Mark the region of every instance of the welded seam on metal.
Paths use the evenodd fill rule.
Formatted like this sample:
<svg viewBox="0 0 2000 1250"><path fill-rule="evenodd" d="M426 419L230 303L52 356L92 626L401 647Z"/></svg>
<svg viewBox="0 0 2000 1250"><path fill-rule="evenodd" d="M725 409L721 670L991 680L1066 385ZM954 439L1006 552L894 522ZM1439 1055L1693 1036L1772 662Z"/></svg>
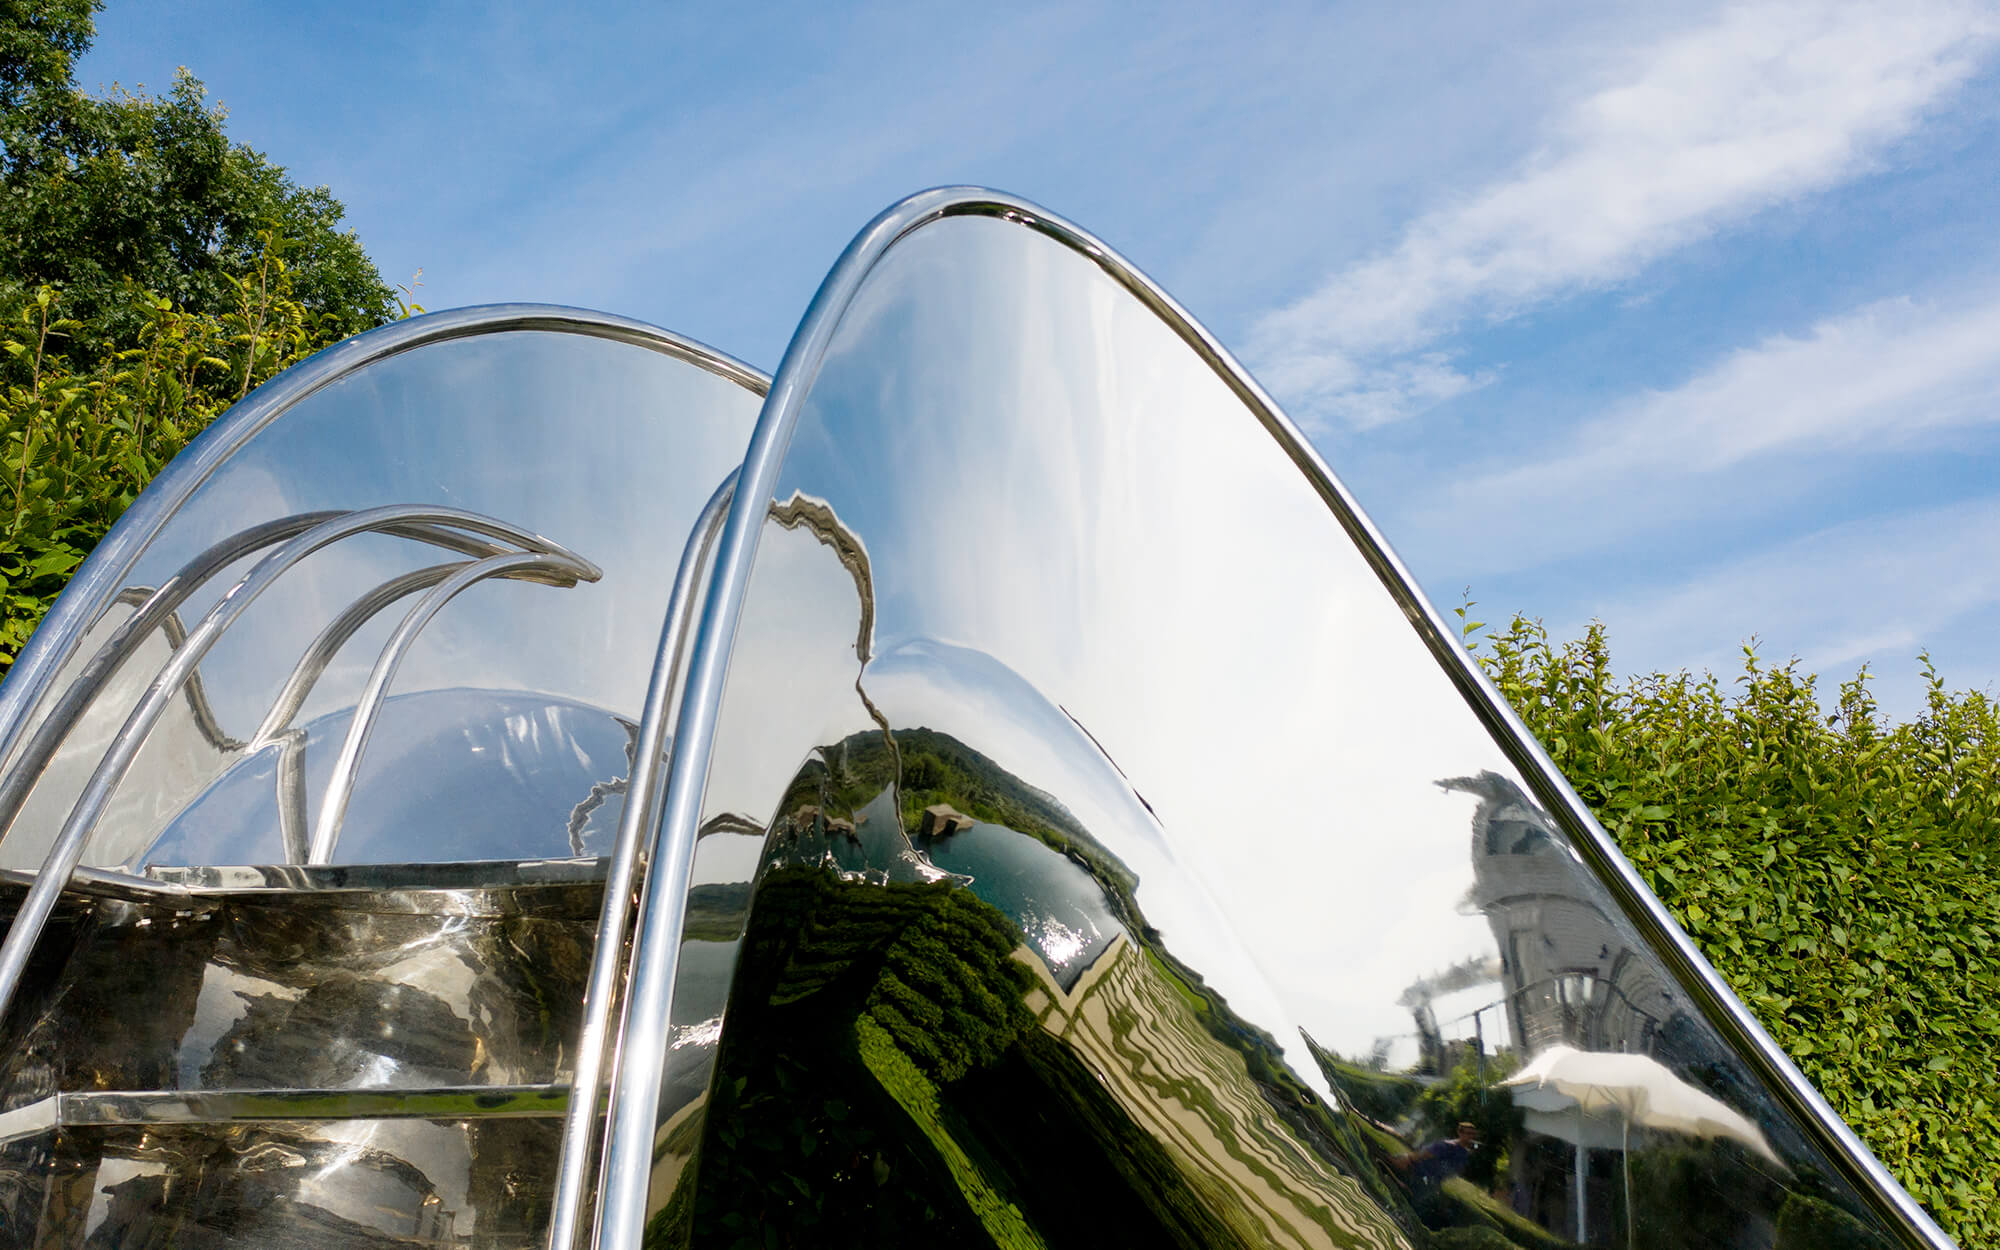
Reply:
<svg viewBox="0 0 2000 1250"><path fill-rule="evenodd" d="M1887 1171L1771 1038L1650 892L1536 740L1458 640L1356 500L1266 392L1214 337L1150 279L1089 233L1025 200L981 188L949 187L917 193L884 211L851 242L816 293L774 379L745 458L742 479L724 531L689 666L676 729L659 842L635 941L628 1016L665 1023L677 974L679 925L662 941L670 916L682 915L724 681L764 517L800 413L840 320L874 266L897 241L934 221L961 216L999 218L1033 229L1086 256L1172 328L1243 402L1317 490L1430 650L1545 804L1554 809L1585 859L1640 931L1692 989L1705 1014L1747 1058L1858 1192L1894 1227L1927 1250L1954 1250L1953 1243ZM601 1192L598 1244L606 1250L631 1250L641 1244L662 1071L659 1062L625 1062L615 1087ZM664 1057L664 1050L639 1051L627 1041L627 1054Z"/></svg>
<svg viewBox="0 0 2000 1250"><path fill-rule="evenodd" d="M583 1229L582 1212L590 1160L598 1139L594 1128L612 1037L612 1011L617 992L624 937L632 910L632 892L641 845L650 845L649 833L660 828L665 753L671 749L668 735L681 663L687 652L693 605L702 573L734 493L738 472L732 469L708 500L687 537L675 576L649 682L619 826L609 862L563 1132L548 1241L551 1250L573 1250ZM667 937L677 945L680 932L675 927Z"/></svg>
<svg viewBox="0 0 2000 1250"><path fill-rule="evenodd" d="M408 319L344 340L289 368L230 409L168 464L86 559L0 684L0 763L11 762L30 713L120 588L151 541L215 472L255 436L299 402L363 368L411 350L448 341L496 333L528 331L577 334L639 346L676 358L760 395L767 393L770 380L751 366L687 338L637 320L562 306L516 303L452 310Z"/></svg>
<svg viewBox="0 0 2000 1250"><path fill-rule="evenodd" d="M598 566L570 554L531 551L496 555L465 564L432 588L413 606L382 648L356 705L332 771L310 842L307 863L316 867L330 863L359 770L359 763L397 670L427 623L452 599L475 584L490 579L556 575L572 586L578 581L597 581L603 574Z"/></svg>

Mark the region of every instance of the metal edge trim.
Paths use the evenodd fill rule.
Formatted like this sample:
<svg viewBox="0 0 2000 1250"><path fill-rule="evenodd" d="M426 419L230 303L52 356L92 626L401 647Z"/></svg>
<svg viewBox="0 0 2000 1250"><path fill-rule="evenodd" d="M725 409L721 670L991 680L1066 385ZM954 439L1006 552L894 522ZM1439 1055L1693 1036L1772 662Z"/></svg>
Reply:
<svg viewBox="0 0 2000 1250"><path fill-rule="evenodd" d="M691 339L635 319L559 305L508 303L441 311L394 322L335 343L280 373L226 411L165 467L105 535L75 573L0 683L0 764L10 764L29 716L62 666L69 661L93 619L118 589L151 540L211 475L253 437L297 403L365 367L410 350L461 338L515 331L571 333L644 347L692 364L761 396L769 393L770 379L750 365Z"/></svg>
<svg viewBox="0 0 2000 1250"><path fill-rule="evenodd" d="M680 919L722 690L761 524L804 402L839 321L875 265L901 238L936 221L961 216L999 218L1032 229L1086 256L1172 328L1249 408L1323 498L1422 639L1540 799L1562 819L1586 861L1637 927L1688 987L1712 1024L1735 1046L1875 1212L1922 1250L1956 1250L1955 1244L1886 1169L1769 1035L1647 887L1538 742L1451 630L1361 506L1290 419L1228 350L1157 284L1094 235L1024 199L978 187L940 187L917 193L884 210L851 241L814 296L772 382L744 461L743 478L716 556L716 569L691 657L661 833L660 883L681 889L648 889L647 910L663 895L658 923L641 917L641 937ZM610 1249L637 1245L641 1233L660 1075L657 1064L629 1064L618 1092L600 1212L600 1244ZM675 922L671 942L636 947L631 1003L665 1015L672 996L679 933ZM627 1094L645 1104L643 1133L618 1125L639 1117Z"/></svg>
<svg viewBox="0 0 2000 1250"><path fill-rule="evenodd" d="M737 490L715 552L684 680L654 860L646 881L633 940L624 1036L600 1172L595 1244L608 1250L635 1248L643 1241L669 1018L700 816L723 687L764 517L806 391L815 377L840 315L882 250L951 201L950 192L925 192L883 213L850 243L814 295L775 375L740 469ZM920 204L906 221L903 209Z"/></svg>

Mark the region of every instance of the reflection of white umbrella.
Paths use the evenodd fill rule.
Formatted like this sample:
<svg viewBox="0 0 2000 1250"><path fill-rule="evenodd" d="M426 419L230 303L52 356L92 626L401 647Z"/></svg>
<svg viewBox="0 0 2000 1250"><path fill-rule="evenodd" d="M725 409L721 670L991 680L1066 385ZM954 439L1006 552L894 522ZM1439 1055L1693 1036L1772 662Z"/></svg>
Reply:
<svg viewBox="0 0 2000 1250"><path fill-rule="evenodd" d="M1585 1119L1617 1119L1623 1151L1633 1126L1694 1136L1731 1138L1783 1167L1761 1130L1749 1119L1716 1098L1680 1079L1666 1066L1646 1055L1588 1052L1559 1044L1538 1055L1532 1063L1501 1084L1516 1089L1515 1105L1553 1119L1554 1113L1572 1112L1575 1122L1574 1135L1551 1125L1552 1133L1576 1144L1576 1181L1577 1241L1585 1240L1584 1207L1585 1147L1591 1145ZM1628 1223L1630 1218L1629 1160L1626 1177Z"/></svg>

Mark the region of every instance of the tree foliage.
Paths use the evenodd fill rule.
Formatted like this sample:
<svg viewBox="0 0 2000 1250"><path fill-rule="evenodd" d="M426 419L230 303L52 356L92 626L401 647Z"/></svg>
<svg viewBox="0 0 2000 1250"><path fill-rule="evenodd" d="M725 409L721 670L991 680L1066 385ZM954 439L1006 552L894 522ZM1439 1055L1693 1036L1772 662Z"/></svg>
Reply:
<svg viewBox="0 0 2000 1250"><path fill-rule="evenodd" d="M223 113L185 71L164 98L120 92L99 100L77 90L73 65L92 40L97 0L0 0L0 383L0 671L6 670L74 569L131 501L192 436L267 377L329 343L385 320L399 308L351 232L338 230L342 209L324 188L299 188L263 155L227 140Z"/></svg>
<svg viewBox="0 0 2000 1250"><path fill-rule="evenodd" d="M65 352L80 368L134 343L158 297L189 313L222 317L240 306L238 282L258 269L266 236L284 237L293 298L335 339L379 324L393 314L396 303L352 232L339 229L344 209L325 187L299 187L261 153L228 140L223 109L209 102L203 85L184 69L161 97L118 90L101 99L78 90L73 65L92 39L96 0L0 0L0 301L19 306L44 285L61 289L71 326Z"/></svg>
<svg viewBox="0 0 2000 1250"><path fill-rule="evenodd" d="M272 238L250 274L231 280L238 306L222 315L197 314L157 297L140 308L133 346L101 354L87 368L76 368L62 350L80 325L67 311L62 293L43 286L0 327L0 345L20 376L0 388L0 673L7 670L74 570L129 504L196 433L256 385L325 344L330 329L295 296L282 241Z"/></svg>
<svg viewBox="0 0 2000 1250"><path fill-rule="evenodd" d="M1984 693L1949 693L1926 660L1928 691L1923 714L1897 725L1880 716L1863 670L1823 707L1816 680L1793 665L1767 666L1749 647L1735 683L1687 672L1618 679L1601 626L1570 642L1552 642L1539 624L1517 617L1505 631L1474 647L1490 674L1648 883L1770 1032L1907 1188L1966 1246L2000 1245L2000 1210L1990 1149L2000 1138L2000 859L2000 710Z"/></svg>

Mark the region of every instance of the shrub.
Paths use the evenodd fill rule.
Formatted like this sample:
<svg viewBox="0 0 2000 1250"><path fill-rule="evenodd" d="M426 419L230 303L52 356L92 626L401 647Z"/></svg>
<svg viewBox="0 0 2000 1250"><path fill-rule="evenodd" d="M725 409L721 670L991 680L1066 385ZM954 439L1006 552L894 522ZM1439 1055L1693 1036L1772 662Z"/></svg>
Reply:
<svg viewBox="0 0 2000 1250"><path fill-rule="evenodd" d="M257 384L336 338L338 332L296 299L284 241L266 234L262 252L249 274L232 280L238 307L222 314L192 313L160 297L134 301L142 310L133 345L76 365L65 350L78 323L66 315L62 293L44 285L12 309L0 331L0 342L18 379L0 387L0 674L6 671L73 571L141 490L190 439Z"/></svg>
<svg viewBox="0 0 2000 1250"><path fill-rule="evenodd" d="M1793 664L1771 667L1746 647L1743 671L1728 688L1715 675L1667 674L1617 679L1603 628L1554 644L1539 623L1517 617L1505 631L1474 645L1475 654L1639 872L1774 1037L1917 1199L1964 1245L2000 1245L2000 1209L1990 1157L2000 1129L1992 1085L2000 1060L2000 716L1986 694L1947 692L1927 659L1925 711L1907 724L1881 718L1862 670L1823 708L1815 679Z"/></svg>

